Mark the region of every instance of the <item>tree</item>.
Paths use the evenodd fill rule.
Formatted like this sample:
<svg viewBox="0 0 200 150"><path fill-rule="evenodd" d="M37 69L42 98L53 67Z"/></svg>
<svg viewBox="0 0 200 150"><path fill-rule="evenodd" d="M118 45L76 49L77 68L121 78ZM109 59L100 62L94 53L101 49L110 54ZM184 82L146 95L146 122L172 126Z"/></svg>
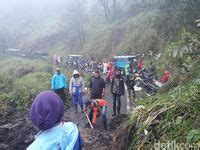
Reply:
<svg viewBox="0 0 200 150"><path fill-rule="evenodd" d="M114 22L116 18L117 10L116 12L117 8L117 0L98 0L101 5L102 7L103 5L105 18L108 23Z"/></svg>
<svg viewBox="0 0 200 150"><path fill-rule="evenodd" d="M78 45L78 47L75 47L75 49L80 50L82 49L85 43L85 37L86 35L84 27L87 17L85 13L84 7L83 3L80 2L80 0L70 0L68 3L68 7L66 12L62 18L62 21L64 21L64 24L62 24L67 30L70 35L70 36L67 37L72 37L72 38L68 40L71 42L75 42L71 45L75 46Z"/></svg>

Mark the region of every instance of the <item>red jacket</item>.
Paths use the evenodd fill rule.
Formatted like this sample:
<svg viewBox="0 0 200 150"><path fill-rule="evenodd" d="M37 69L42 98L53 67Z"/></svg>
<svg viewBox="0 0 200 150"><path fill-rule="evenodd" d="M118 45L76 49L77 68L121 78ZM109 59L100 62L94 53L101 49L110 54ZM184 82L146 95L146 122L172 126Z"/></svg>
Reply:
<svg viewBox="0 0 200 150"><path fill-rule="evenodd" d="M164 76L162 78L161 76L160 82L165 83L169 80L168 79L171 75L169 71L166 71Z"/></svg>

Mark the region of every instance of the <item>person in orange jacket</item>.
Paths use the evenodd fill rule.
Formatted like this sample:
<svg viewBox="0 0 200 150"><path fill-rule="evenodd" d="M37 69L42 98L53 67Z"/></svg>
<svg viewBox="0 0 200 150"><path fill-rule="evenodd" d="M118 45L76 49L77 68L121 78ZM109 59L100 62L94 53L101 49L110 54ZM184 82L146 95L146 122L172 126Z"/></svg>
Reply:
<svg viewBox="0 0 200 150"><path fill-rule="evenodd" d="M94 127L96 123L96 119L101 115L102 112L103 124L103 126L106 131L107 129L107 119L106 115L107 109L107 101L102 99L93 99L91 100L86 100L85 103L85 107L86 107L85 111L87 111L87 108L90 108L89 118L93 126Z"/></svg>

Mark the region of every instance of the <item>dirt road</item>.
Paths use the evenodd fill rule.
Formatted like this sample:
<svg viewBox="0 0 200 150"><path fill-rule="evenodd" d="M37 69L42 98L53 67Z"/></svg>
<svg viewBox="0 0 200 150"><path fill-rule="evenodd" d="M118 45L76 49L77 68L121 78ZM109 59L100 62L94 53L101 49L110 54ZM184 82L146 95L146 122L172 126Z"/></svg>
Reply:
<svg viewBox="0 0 200 150"><path fill-rule="evenodd" d="M108 104L107 114L108 122L108 130L106 131L103 130L102 119L101 117L97 119L97 122L94 131L92 130L87 126L86 127L87 120L85 114L80 112L80 106L79 108L79 112L76 114L74 109L72 108L68 109L65 113L64 118L64 120L70 120L75 123L78 127L81 133L84 143L84 147L85 149L98 150L104 150L112 148L114 143L113 142L113 138L112 134L114 128L118 126L118 123L122 123L127 113L127 102L126 95L121 97L121 114L117 116L113 117L112 116L113 111L112 110L112 96L110 92L110 85L107 84L106 87L106 93L104 99L107 100ZM87 96L85 96L84 99L87 99ZM116 120L118 121L113 121Z"/></svg>

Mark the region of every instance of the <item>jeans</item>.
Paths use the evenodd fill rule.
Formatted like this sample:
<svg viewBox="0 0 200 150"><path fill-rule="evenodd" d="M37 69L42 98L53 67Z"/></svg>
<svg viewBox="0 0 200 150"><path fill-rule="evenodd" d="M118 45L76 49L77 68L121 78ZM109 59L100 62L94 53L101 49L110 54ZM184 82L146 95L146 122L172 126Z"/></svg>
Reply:
<svg viewBox="0 0 200 150"><path fill-rule="evenodd" d="M107 106L103 106L101 110L101 113L103 122L103 126L106 131L107 129L107 116L106 118L107 110ZM94 112L92 108L89 114L89 118L92 123L93 113Z"/></svg>
<svg viewBox="0 0 200 150"><path fill-rule="evenodd" d="M113 94L113 113L116 114L116 102L117 104L117 110L118 114L120 114L121 104L121 95L119 94Z"/></svg>

